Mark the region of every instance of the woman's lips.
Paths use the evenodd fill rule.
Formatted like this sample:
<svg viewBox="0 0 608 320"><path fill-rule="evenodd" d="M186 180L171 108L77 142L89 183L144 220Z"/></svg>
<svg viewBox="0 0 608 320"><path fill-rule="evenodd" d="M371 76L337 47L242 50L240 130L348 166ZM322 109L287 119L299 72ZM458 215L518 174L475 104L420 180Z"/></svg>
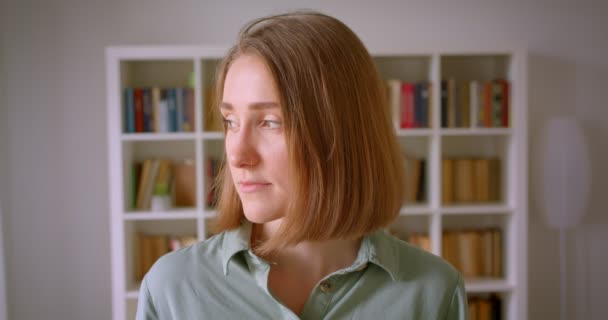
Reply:
<svg viewBox="0 0 608 320"><path fill-rule="evenodd" d="M239 190L244 193L251 193L255 192L260 191L271 185L270 183L262 182L257 182L245 181L239 183Z"/></svg>

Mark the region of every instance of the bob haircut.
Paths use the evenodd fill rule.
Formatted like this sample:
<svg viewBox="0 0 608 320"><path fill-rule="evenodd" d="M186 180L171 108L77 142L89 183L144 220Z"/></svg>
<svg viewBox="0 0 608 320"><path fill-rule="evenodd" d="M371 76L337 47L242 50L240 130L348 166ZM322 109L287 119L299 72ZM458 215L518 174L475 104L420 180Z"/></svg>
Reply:
<svg viewBox="0 0 608 320"><path fill-rule="evenodd" d="M354 239L387 226L395 219L404 200L405 188L404 162L394 133L384 87L372 58L361 41L350 28L335 18L316 12L293 12L254 20L243 28L236 43L218 67L215 97L222 97L225 77L233 61L243 54L256 54L264 60L274 80L279 93L289 160L289 176L294 188L280 228L270 239L255 245L256 252L269 254L279 248L308 240L319 241L334 239ZM225 156L216 183L218 193L218 217L214 225L217 232L237 228L245 217Z"/></svg>

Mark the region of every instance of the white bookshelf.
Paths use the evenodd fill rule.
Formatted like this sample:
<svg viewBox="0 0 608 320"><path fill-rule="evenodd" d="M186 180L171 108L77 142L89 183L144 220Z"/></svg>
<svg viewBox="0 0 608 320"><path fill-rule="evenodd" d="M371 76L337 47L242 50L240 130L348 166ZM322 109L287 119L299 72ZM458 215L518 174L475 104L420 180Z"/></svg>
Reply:
<svg viewBox="0 0 608 320"><path fill-rule="evenodd" d="M414 82L427 80L432 86L430 129L397 129L396 134L402 148L413 155L426 159L426 198L424 202L404 205L399 216L392 227L406 234L414 232L428 234L433 254L442 255L442 231L450 229L496 227L502 231L503 243L503 276L499 278L477 279L466 279L465 285L470 296L496 292L502 299L503 320L527 319L527 108L527 56L523 49L516 47L444 47L440 45L426 50L407 48L370 48L383 78ZM134 279L134 238L137 231L182 235L194 235L201 241L208 237L207 224L216 214L215 210L205 206L205 187L204 162L210 155L220 159L223 151L223 133L205 131L203 127L204 88L212 83L217 63L228 48L195 46L112 47L106 50L107 105L111 238L113 319L132 319L136 310L138 284ZM510 83L510 126L506 128L441 128L440 79L451 76L464 81L475 79L488 80L494 77L505 77ZM196 171L196 207L159 212L133 211L129 205L129 165L134 161L151 157L194 160ZM166 133L124 133L122 93L124 87L166 86L188 86L190 73L194 73L195 127L194 132ZM463 156L500 157L502 170L501 202L493 203L445 205L441 200L442 157Z"/></svg>

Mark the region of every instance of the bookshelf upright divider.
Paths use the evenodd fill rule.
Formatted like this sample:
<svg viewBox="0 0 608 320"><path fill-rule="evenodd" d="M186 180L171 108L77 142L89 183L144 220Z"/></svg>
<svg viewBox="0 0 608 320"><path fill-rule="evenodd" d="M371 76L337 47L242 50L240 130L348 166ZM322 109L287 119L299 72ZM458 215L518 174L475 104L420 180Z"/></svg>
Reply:
<svg viewBox="0 0 608 320"><path fill-rule="evenodd" d="M398 106L395 132L404 156L408 180L407 200L389 231L399 237L444 258L461 270L472 308L500 299L502 319L527 319L527 72L526 51L517 47L489 46L434 47L422 50L404 45L396 50L369 49L384 80L393 80L391 90L399 90L399 102L391 102L391 107ZM135 315L140 276L159 255L176 246L206 239L210 236L208 223L216 214L209 196L210 181L223 154L223 132L207 129L208 91L213 85L215 69L227 48L199 46L129 46L106 48L106 64L110 222L113 320L131 319ZM186 195L194 197L189 205L177 205L176 190L185 191L173 175L171 184L157 176L143 174L145 162L153 163L164 160L171 160L172 166L192 160L186 179L191 189L186 188ZM136 101L135 90L144 96L157 90L160 100L141 100L143 108L138 115L129 115ZM152 196L164 196L172 205L159 211L152 209L148 202ZM128 126L143 119L147 132L137 132ZM182 118L166 118L171 102ZM166 126L168 120L177 126L170 130L155 122L157 118ZM184 93L182 100L172 100L176 91ZM171 185L171 195L164 192L163 186ZM143 177L148 177L153 185L145 185ZM191 108L186 102L190 97L193 102Z"/></svg>
<svg viewBox="0 0 608 320"><path fill-rule="evenodd" d="M201 80L201 59L198 57L194 57L194 68L193 72L194 76L194 81L188 79L193 82L195 95L195 130L197 134L197 139L195 140L196 156L196 165L198 170L196 170L196 185L197 195L196 199L197 211L197 237L200 242L205 239L205 207L204 198L200 195L207 191L204 188L203 174L205 169L204 165L205 153L202 143L201 143L203 127L202 101L204 84Z"/></svg>

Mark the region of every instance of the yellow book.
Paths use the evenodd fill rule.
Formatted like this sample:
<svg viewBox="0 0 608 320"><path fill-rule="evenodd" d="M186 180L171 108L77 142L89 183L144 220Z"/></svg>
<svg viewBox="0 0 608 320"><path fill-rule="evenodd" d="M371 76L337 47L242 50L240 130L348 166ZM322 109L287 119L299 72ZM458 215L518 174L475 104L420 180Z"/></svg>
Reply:
<svg viewBox="0 0 608 320"><path fill-rule="evenodd" d="M454 176L453 169L454 165L452 159L443 159L442 162L442 203L447 204L454 202L454 193L453 189L454 181Z"/></svg>
<svg viewBox="0 0 608 320"><path fill-rule="evenodd" d="M473 162L473 167L474 193L474 201L479 202L487 202L490 200L489 191L489 159L475 159Z"/></svg>
<svg viewBox="0 0 608 320"><path fill-rule="evenodd" d="M473 183L472 179L473 173L473 163L471 159L456 159L454 163L454 179L456 187L454 191L455 195L455 201L458 202L469 202L469 203L473 201Z"/></svg>
<svg viewBox="0 0 608 320"><path fill-rule="evenodd" d="M502 277L502 256L503 252L502 247L502 237L500 229L494 229L492 232L492 247L493 245L492 254L492 277Z"/></svg>
<svg viewBox="0 0 608 320"><path fill-rule="evenodd" d="M169 194L170 179L171 171L171 161L167 159L162 159L159 163L158 173L155 180L154 191L154 195L165 195Z"/></svg>
<svg viewBox="0 0 608 320"><path fill-rule="evenodd" d="M175 207L196 207L196 175L194 161L190 160L184 160L184 161L174 164L173 169L173 186L172 190L173 194L173 202Z"/></svg>

